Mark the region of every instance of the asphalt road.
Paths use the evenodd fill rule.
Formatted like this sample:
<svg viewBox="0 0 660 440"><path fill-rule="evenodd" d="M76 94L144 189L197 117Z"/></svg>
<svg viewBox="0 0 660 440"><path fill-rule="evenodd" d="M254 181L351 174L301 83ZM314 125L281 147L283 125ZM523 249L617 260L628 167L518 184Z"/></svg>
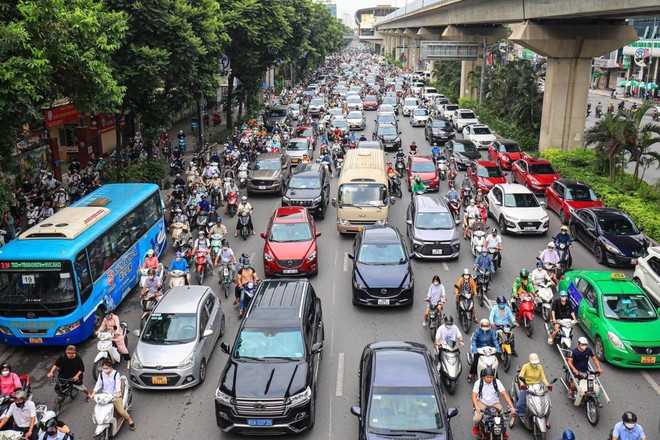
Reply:
<svg viewBox="0 0 660 440"><path fill-rule="evenodd" d="M463 268L472 266L473 258L465 241L459 260L443 262L414 261L416 290L414 306L402 309L363 309L351 305L350 265L346 255L352 248L352 237L340 237L336 230L334 211L331 207L326 219L319 222L320 274L311 280L323 303L326 337L319 384L316 427L311 431L300 435L301 439L353 439L357 437L357 421L348 410L356 404L358 384L357 369L362 348L369 342L387 340L408 340L431 344L428 332L421 324L425 304L423 300L433 275L438 273L447 288L453 286ZM232 437L218 430L215 422L213 397L216 384L227 358L218 345L208 366L208 377L203 385L189 390L173 392L135 391L132 415L138 426L134 433L122 426L118 439L207 439ZM658 435L658 406L660 391L660 370L624 370L606 364L602 381L613 402L602 408L600 424L593 429L587 421L583 408L574 408L569 403L562 385L558 382L552 395L552 427L548 438L560 437L563 430L569 428L575 431L578 438L603 439L625 410L635 410L650 439ZM521 267L532 268L539 250L545 249L549 236L504 237L503 268L495 276L491 297L510 292L513 280ZM17 348L5 347L5 357L13 363L15 371L31 375L36 402L52 405L53 394L44 374L63 348ZM534 324L535 330L532 339L527 338L522 331L516 330L518 358L514 358L510 374L500 372L500 377L509 389L516 367L522 365L531 351L538 352L549 378L562 377L561 361L557 352L548 346L541 319L537 314ZM471 386L465 381L467 364L463 355L464 373L456 394L447 398L447 405L458 407L460 413L451 423L455 439L471 439ZM78 439L91 440L93 433L92 413L93 403L85 403L83 395L63 406L61 416L73 429ZM279 197L250 197L255 209L254 223L257 233L264 231L271 213L279 204ZM257 234L244 242L239 238L230 241L235 252L251 254L261 275L263 241ZM117 310L120 318L127 321L132 329L137 328L140 312L135 292ZM414 139L426 154L430 149L421 129L409 127L408 118L399 117L405 147ZM223 301L223 307L227 317L227 332L222 340L232 343L238 327L237 311L230 301ZM405 190L403 198L397 201L390 214L390 223L399 228L405 227L405 212L411 196ZM582 245L576 244L572 250L576 268L607 269L598 265ZM91 367L96 351L94 339L79 347L87 367ZM510 434L516 438L532 438L520 425ZM552 235L559 230L560 223L555 213L550 213ZM448 295L448 312L455 313L453 295ZM235 230L235 220L226 219L230 234ZM169 264L173 253L168 249L162 260ZM376 112L369 112L367 118L371 128ZM130 335L129 349L134 346L136 336ZM94 386L89 373L85 380L87 386ZM207 284L217 286L217 277L212 277ZM486 316L487 311L479 307L478 316ZM443 181L442 194L447 192L447 184ZM583 334L577 328L575 338ZM119 370L125 372L125 363Z"/></svg>

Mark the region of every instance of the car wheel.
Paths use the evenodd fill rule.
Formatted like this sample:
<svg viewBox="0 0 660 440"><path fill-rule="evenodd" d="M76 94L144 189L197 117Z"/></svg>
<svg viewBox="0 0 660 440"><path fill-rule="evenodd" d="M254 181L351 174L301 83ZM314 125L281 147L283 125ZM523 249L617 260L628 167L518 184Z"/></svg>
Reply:
<svg viewBox="0 0 660 440"><path fill-rule="evenodd" d="M568 219L566 215L565 210L561 209L559 215L560 219L563 225L564 224L568 224Z"/></svg>
<svg viewBox="0 0 660 440"><path fill-rule="evenodd" d="M600 245L596 245L593 252L597 263L602 264L604 263L604 255L602 247Z"/></svg>
<svg viewBox="0 0 660 440"><path fill-rule="evenodd" d="M224 335L226 328L226 319L224 315L223 315L220 326L219 335L219 337L222 337Z"/></svg>
<svg viewBox="0 0 660 440"><path fill-rule="evenodd" d="M207 371L207 367L206 360L202 359L199 369L199 385L203 384L206 378Z"/></svg>
<svg viewBox="0 0 660 440"><path fill-rule="evenodd" d="M577 237L576 228L574 224L570 224L569 227L569 231L572 240L577 240Z"/></svg>
<svg viewBox="0 0 660 440"><path fill-rule="evenodd" d="M635 277L634 276L633 281L636 285L642 289L643 289L643 286L641 280L637 277Z"/></svg>
<svg viewBox="0 0 660 440"><path fill-rule="evenodd" d="M603 362L605 361L604 350L604 345L602 340L600 336L596 336L594 343L594 352L599 361Z"/></svg>
<svg viewBox="0 0 660 440"><path fill-rule="evenodd" d="M501 216L498 223L499 223L500 230L502 234L503 235L504 235L508 234L508 230L503 216Z"/></svg>

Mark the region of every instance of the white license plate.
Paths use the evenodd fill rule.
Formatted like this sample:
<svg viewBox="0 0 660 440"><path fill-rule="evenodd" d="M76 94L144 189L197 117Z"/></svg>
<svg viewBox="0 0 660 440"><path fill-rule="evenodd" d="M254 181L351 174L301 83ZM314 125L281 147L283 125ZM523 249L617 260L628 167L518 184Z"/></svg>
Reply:
<svg viewBox="0 0 660 440"><path fill-rule="evenodd" d="M259 188L257 189L264 190L266 189L266 186L264 186L261 185L257 187Z"/></svg>
<svg viewBox="0 0 660 440"><path fill-rule="evenodd" d="M390 300L388 299L378 299L378 305L388 305L390 304Z"/></svg>
<svg viewBox="0 0 660 440"><path fill-rule="evenodd" d="M524 227L523 230L528 231L533 231L537 229L536 227Z"/></svg>
<svg viewBox="0 0 660 440"><path fill-rule="evenodd" d="M294 274L298 273L298 270L296 269L287 269L282 271L284 272L282 273L287 274Z"/></svg>
<svg viewBox="0 0 660 440"><path fill-rule="evenodd" d="M435 255L442 255L442 249L432 249L432 254Z"/></svg>

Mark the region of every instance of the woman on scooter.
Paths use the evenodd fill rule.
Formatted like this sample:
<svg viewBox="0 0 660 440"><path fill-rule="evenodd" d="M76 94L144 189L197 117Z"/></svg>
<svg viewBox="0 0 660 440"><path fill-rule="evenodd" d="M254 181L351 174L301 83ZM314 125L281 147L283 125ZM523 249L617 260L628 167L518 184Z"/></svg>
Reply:
<svg viewBox="0 0 660 440"><path fill-rule="evenodd" d="M159 270L159 262L158 257L155 256L155 252L153 249L149 249L146 254L145 262L143 268L148 269L153 269L157 271Z"/></svg>
<svg viewBox="0 0 660 440"><path fill-rule="evenodd" d="M424 301L427 302L427 306L425 310L423 321L423 326L426 327L430 310L431 305L436 305L440 313L443 309L443 305L446 301L446 296L444 287L441 283L440 277L437 275L435 275L432 280L432 284L430 286L428 291L427 296Z"/></svg>
<svg viewBox="0 0 660 440"><path fill-rule="evenodd" d="M121 387L121 376L113 369L111 360L107 360L103 362L102 372L98 377L96 384L93 391L90 395L90 400L96 393L113 394L114 396L113 405L117 414L128 422L130 429L134 431L136 427L134 422L124 407L122 400Z"/></svg>
<svg viewBox="0 0 660 440"><path fill-rule="evenodd" d="M22 384L18 375L12 371L11 363L6 362L1 365L0 387L0 391L3 396L13 396L15 392L22 389Z"/></svg>
<svg viewBox="0 0 660 440"><path fill-rule="evenodd" d="M540 364L539 356L535 353L531 353L529 356L529 362L523 365L517 377L524 379L519 381L520 390L519 397L515 405L516 414L521 417L525 415L527 391L521 387L524 385L532 385L542 383L550 390L553 390L545 375L543 367ZM512 417L510 420L510 427L513 427L515 423L516 417ZM546 422L547 429L550 429L550 424L549 419Z"/></svg>
<svg viewBox="0 0 660 440"><path fill-rule="evenodd" d="M124 336L121 331L120 322L119 317L115 314L114 314L112 309L108 309L105 313L104 318L99 328L95 333L96 337L101 332L107 331L112 333L113 337L112 341L124 360L128 362L127 368L130 368L130 361L131 357L124 342Z"/></svg>

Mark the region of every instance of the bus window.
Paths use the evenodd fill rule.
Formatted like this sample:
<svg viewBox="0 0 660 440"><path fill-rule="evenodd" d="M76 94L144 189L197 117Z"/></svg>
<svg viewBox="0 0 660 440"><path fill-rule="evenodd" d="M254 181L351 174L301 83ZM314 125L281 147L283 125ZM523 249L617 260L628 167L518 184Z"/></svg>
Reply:
<svg viewBox="0 0 660 440"><path fill-rule="evenodd" d="M92 284L86 251L82 250L76 257L74 263L74 269L78 280L80 293L82 302L84 302L88 299L91 294L92 290Z"/></svg>
<svg viewBox="0 0 660 440"><path fill-rule="evenodd" d="M155 224L161 216L160 213L160 197L156 193L154 196L150 197L147 201L144 206L144 220L143 224L148 228Z"/></svg>

